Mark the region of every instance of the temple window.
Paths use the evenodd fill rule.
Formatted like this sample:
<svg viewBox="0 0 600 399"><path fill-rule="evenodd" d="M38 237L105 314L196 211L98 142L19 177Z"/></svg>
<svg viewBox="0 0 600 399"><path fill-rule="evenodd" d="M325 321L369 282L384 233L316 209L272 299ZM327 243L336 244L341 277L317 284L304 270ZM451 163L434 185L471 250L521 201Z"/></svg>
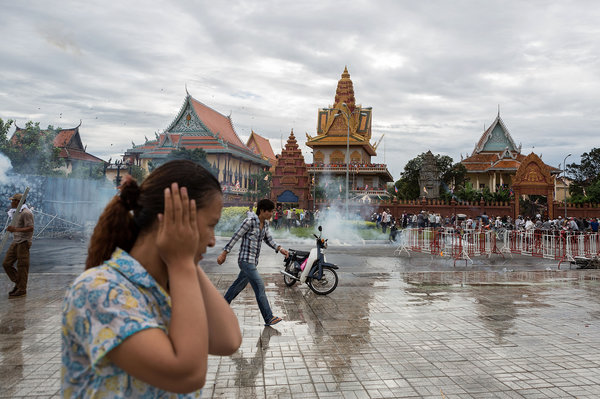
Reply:
<svg viewBox="0 0 600 399"><path fill-rule="evenodd" d="M330 156L330 163L333 164L343 164L345 163L345 159L344 155L341 151L337 150L335 150Z"/></svg>
<svg viewBox="0 0 600 399"><path fill-rule="evenodd" d="M316 163L324 163L324 154L320 151L316 151L314 154L314 158L313 162Z"/></svg>

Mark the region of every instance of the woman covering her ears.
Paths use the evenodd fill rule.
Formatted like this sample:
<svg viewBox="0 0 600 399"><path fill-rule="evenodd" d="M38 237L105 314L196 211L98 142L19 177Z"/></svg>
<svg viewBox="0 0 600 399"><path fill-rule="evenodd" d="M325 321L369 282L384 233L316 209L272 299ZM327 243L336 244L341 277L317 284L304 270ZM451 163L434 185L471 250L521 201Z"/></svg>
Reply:
<svg viewBox="0 0 600 399"><path fill-rule="evenodd" d="M220 184L206 169L190 161L181 160L167 163L154 170L140 186L129 176L120 188L120 194L114 197L101 215L91 238L85 270L69 287L63 306L61 390L63 397L137 398L142 397L178 398L199 397L206 378L208 355L231 355L241 345L241 334L237 319L230 307L197 264L208 247L215 246L214 229L219 220L223 203Z"/></svg>

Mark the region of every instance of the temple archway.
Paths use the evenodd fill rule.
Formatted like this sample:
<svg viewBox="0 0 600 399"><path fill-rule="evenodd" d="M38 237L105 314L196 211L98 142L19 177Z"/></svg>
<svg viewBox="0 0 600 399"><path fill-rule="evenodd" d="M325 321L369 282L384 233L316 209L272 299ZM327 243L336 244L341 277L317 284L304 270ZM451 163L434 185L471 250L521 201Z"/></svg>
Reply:
<svg viewBox="0 0 600 399"><path fill-rule="evenodd" d="M548 218L553 219L554 217L553 213L554 189L554 183L550 173L550 167L544 163L537 155L532 152L522 161L513 179L512 186L515 196L515 219L520 213L520 208L519 200L522 195L541 195L547 197L548 209Z"/></svg>
<svg viewBox="0 0 600 399"><path fill-rule="evenodd" d="M290 203L297 204L299 200L299 197L289 190L284 190L277 198L277 202L280 203Z"/></svg>

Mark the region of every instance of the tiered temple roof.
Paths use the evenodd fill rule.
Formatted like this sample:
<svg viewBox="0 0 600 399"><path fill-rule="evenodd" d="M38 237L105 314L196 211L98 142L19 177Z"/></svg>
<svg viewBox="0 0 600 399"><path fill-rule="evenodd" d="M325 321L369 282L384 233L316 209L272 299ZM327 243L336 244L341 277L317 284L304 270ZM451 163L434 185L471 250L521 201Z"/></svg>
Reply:
<svg viewBox="0 0 600 399"><path fill-rule="evenodd" d="M521 144L517 147L506 126L498 113L494 121L484 132L477 143L471 155L461 161L468 173L499 172L516 172L525 156L521 154ZM553 174L560 171L556 168L550 167Z"/></svg>
<svg viewBox="0 0 600 399"><path fill-rule="evenodd" d="M304 208L308 207L308 200L310 193L310 185L309 178L305 161L292 130L286 144L276 162L272 176L272 180L271 199L279 203L283 202L298 204L299 207Z"/></svg>
<svg viewBox="0 0 600 399"><path fill-rule="evenodd" d="M249 138L246 144L247 147L256 154L261 156L264 159L269 161L273 166L276 162L276 157L270 144L269 140L259 135L252 130Z"/></svg>
<svg viewBox="0 0 600 399"><path fill-rule="evenodd" d="M157 135L155 140L149 141L127 150L124 156L125 158L137 155L141 158L157 159L166 158L169 153L180 148L193 149L198 148L202 149L208 154L228 153L235 157L268 167L270 163L259 154L254 152L243 143L235 130L230 116L225 116L187 94L179 113L163 133Z"/></svg>
<svg viewBox="0 0 600 399"><path fill-rule="evenodd" d="M74 128L64 129L59 129L58 133L53 140L53 146L60 149L59 157L65 159L66 162L73 161L92 163L104 163L103 160L93 155L86 152L86 148L83 144L79 132L80 124ZM17 143L20 137L26 130L17 126L11 140L13 144ZM41 134L46 134L50 133L50 130L40 130Z"/></svg>
<svg viewBox="0 0 600 399"><path fill-rule="evenodd" d="M335 103L331 106L327 108L322 108L318 110L317 132L317 136L312 137L307 134L307 146L312 148L323 147L328 147L334 145L346 145L348 133L348 125L350 130L349 137L349 145L354 147L359 146L363 148L370 156L376 156L376 151L375 146L370 143L371 135L371 125L372 107L364 108L360 105L355 104L354 90L352 81L346 66L337 85L335 97Z"/></svg>

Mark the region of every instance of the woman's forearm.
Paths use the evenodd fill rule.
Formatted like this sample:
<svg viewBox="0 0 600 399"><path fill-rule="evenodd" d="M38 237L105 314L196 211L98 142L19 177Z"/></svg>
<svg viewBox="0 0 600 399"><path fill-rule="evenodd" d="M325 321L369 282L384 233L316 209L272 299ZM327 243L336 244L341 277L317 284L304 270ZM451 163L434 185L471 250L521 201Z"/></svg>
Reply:
<svg viewBox="0 0 600 399"><path fill-rule="evenodd" d="M230 355L236 351L241 344L242 338L238 321L236 315L220 293L208 278L202 269L198 266L197 270L200 287L204 300L209 333L209 340L208 344L209 348L209 353L213 355Z"/></svg>
<svg viewBox="0 0 600 399"><path fill-rule="evenodd" d="M208 339L209 335L206 305L198 279L194 278L196 273L196 267L191 265L185 265L185 267L179 266L177 271L169 270L169 287L172 304L169 334L178 363L184 368L195 365L202 364L200 372L206 374L206 370L208 354Z"/></svg>

